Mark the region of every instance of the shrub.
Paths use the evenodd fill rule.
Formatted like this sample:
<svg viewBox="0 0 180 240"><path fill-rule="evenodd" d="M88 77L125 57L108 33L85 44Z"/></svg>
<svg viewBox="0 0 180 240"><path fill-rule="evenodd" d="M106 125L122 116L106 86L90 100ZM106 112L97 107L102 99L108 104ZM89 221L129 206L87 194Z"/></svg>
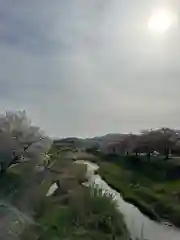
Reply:
<svg viewBox="0 0 180 240"><path fill-rule="evenodd" d="M41 227L37 227L35 235L41 240L58 239L72 239L79 240L81 239L86 240L95 239L112 240L110 239L128 240L130 239L123 221L121 214L117 212L115 203L108 197L103 195L101 191L97 189L88 188L80 187L75 189L77 190L71 192L68 196L68 203L65 205L60 205L59 202L54 202L55 198L53 197L46 199L42 203L37 220ZM27 229L24 235L23 234L23 239L30 240L28 237L28 231Z"/></svg>

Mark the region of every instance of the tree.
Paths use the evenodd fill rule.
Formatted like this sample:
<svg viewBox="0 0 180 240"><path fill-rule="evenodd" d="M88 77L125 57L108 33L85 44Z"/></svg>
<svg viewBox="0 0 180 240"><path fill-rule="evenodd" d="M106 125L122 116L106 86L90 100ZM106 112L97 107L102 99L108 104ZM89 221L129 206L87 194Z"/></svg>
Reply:
<svg viewBox="0 0 180 240"><path fill-rule="evenodd" d="M169 159L169 156L172 151L172 150L174 146L178 140L178 134L175 130L167 128L162 128L155 131L154 130L155 138L155 146L158 152L159 152L165 156L165 160Z"/></svg>
<svg viewBox="0 0 180 240"><path fill-rule="evenodd" d="M142 142L141 135L131 134L128 135L128 141L127 139L128 143L127 152L129 153L133 153L137 156L139 155L142 150Z"/></svg>
<svg viewBox="0 0 180 240"><path fill-rule="evenodd" d="M100 148L99 144L97 143L96 143L90 147L86 148L86 152L89 153L96 154Z"/></svg>
<svg viewBox="0 0 180 240"><path fill-rule="evenodd" d="M151 155L152 153L155 149L155 145L156 137L153 130L151 129L149 130L145 130L141 131L140 139L139 143L141 151L141 152L146 153L148 160L152 159L151 158Z"/></svg>
<svg viewBox="0 0 180 240"><path fill-rule="evenodd" d="M180 156L180 141L179 138L175 144L172 149L172 153L174 153L176 155Z"/></svg>
<svg viewBox="0 0 180 240"><path fill-rule="evenodd" d="M38 127L32 125L30 121L27 117L25 111L19 111L17 112L6 112L3 116L1 113L0 118L0 163L1 169L0 167L1 172L7 171L7 168L14 164L23 162L24 160L30 161L34 161L34 163L38 161L43 161L43 154L47 152L52 144L51 139L46 136Z"/></svg>
<svg viewBox="0 0 180 240"><path fill-rule="evenodd" d="M171 153L173 148L175 148L176 145L179 140L179 136L180 136L178 132L172 129L166 128L159 128L161 129L153 130L148 130L142 131L141 139L142 141L141 146L145 149L150 159L150 156L151 152L156 151L160 153L165 156L165 159L168 159L170 154Z"/></svg>

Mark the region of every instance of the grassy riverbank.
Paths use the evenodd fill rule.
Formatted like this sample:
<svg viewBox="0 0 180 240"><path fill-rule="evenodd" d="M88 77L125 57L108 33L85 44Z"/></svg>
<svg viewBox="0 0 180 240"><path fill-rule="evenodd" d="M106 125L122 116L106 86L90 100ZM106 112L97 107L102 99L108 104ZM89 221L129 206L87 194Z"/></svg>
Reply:
<svg viewBox="0 0 180 240"><path fill-rule="evenodd" d="M26 210L26 211L36 224L27 226L19 238L29 240L33 239L44 240L70 239L79 240L81 239L86 240L96 239L111 240L130 240L129 234L124 223L122 215L117 211L114 203L110 198L103 195L102 192L95 189L87 188L83 187L82 184L86 179L86 169L85 165L76 164L69 159L55 154L51 156L54 163L51 168L43 173L36 173L27 169L31 166L25 165L18 166L9 170L0 181L0 185L4 190L3 197L7 196L9 202L22 211ZM46 197L46 193L50 185L56 180L60 180L60 189L57 190L53 196ZM12 196L12 190L16 190ZM8 223L13 225L13 222Z"/></svg>
<svg viewBox="0 0 180 240"><path fill-rule="evenodd" d="M127 159L123 160L119 158L113 159L110 157L97 162L100 167L98 172L105 181L113 188L120 192L125 200L133 204L139 208L144 214L148 215L151 219L158 220L166 220L171 222L176 226L180 227L180 180L171 180L167 178L166 170L172 168L172 165L161 160L152 162L147 162L143 163L143 166L138 166L141 164L138 159Z"/></svg>
<svg viewBox="0 0 180 240"><path fill-rule="evenodd" d="M79 187L75 192L70 194L63 199L63 197L57 196L50 197L43 200L40 207L36 213L36 220L40 227L36 227L36 229L26 229L22 239L30 240L33 238L38 236L38 239L46 240L53 239L83 239L87 240L92 239L103 239L112 240L110 239L128 240L129 238L126 228L123 223L122 216L116 211L115 207L111 201L103 196L97 192L92 190ZM32 237L32 233L34 234Z"/></svg>

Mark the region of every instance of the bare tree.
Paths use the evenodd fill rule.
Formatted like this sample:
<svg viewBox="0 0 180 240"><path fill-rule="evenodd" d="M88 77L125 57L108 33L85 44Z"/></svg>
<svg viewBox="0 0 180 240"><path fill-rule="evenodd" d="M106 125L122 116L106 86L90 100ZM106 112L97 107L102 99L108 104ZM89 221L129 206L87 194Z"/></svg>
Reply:
<svg viewBox="0 0 180 240"><path fill-rule="evenodd" d="M46 136L38 127L32 125L30 121L27 117L25 111L20 111L16 112L7 112L3 115L0 115L0 170L5 172L7 168L12 165L26 160L31 161L29 160L41 161L43 158L43 154L47 152L51 145L51 139Z"/></svg>

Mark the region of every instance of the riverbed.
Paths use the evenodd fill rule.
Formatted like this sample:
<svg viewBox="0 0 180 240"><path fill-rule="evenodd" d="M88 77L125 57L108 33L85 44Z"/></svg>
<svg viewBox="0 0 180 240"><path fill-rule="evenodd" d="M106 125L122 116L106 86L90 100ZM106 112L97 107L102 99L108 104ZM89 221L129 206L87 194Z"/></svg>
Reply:
<svg viewBox="0 0 180 240"><path fill-rule="evenodd" d="M102 180L100 176L94 173L98 170L98 169L99 168L97 164L87 161L79 160L75 162L83 164L82 163L87 165L87 176L89 180L85 185L88 186L94 185L98 188L102 189L105 194L113 196L112 197L114 202L115 201L116 202L118 211L122 213L123 214L125 223L130 233L133 240L136 240L137 238L150 240L180 240L180 230L172 226L168 226L162 223L159 223L151 220L146 216L140 212L138 208L131 204L124 201L120 194L109 186L104 180Z"/></svg>

